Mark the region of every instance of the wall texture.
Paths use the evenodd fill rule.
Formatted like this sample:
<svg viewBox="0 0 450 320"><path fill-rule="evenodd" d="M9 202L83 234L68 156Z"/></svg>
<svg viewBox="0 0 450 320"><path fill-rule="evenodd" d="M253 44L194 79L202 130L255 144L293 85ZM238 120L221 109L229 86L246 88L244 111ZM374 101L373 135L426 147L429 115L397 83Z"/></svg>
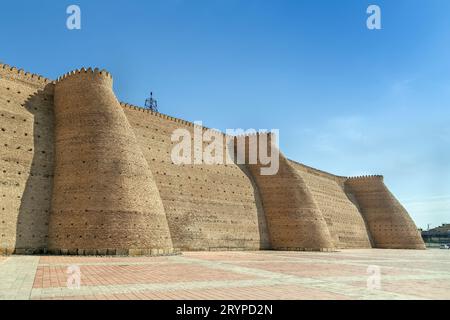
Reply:
<svg viewBox="0 0 450 320"><path fill-rule="evenodd" d="M368 177L351 178L346 181L345 186L348 193L353 196L360 209L363 216L367 223L369 231L373 239L374 247L379 248L395 248L418 249L426 249L423 240L415 224L405 209L386 187L381 176L370 176Z"/></svg>
<svg viewBox="0 0 450 320"><path fill-rule="evenodd" d="M335 249L330 233L323 215L314 198L307 184L303 178L283 154L279 153L279 169L276 175L264 175L261 170L265 166L261 164L261 160L258 156L257 164L248 164L249 169L256 181L261 194L269 230L272 248L278 250L293 250L326 251ZM236 146L242 138L246 147L246 160L249 161L248 152L251 146L261 154L259 150L261 135L257 134L255 140L248 137L241 137L236 139ZM267 143L268 154L277 150L273 150L271 135L263 141Z"/></svg>
<svg viewBox="0 0 450 320"><path fill-rule="evenodd" d="M358 209L355 205L348 197L344 190L344 184L347 178L334 176L297 163L292 163L297 172L304 180L316 202L325 220L331 235L333 243L336 248L370 248L371 244L365 220L361 215Z"/></svg>
<svg viewBox="0 0 450 320"><path fill-rule="evenodd" d="M83 69L68 74L56 82L54 103L55 109L55 164L52 209L49 230L49 250L56 253L123 254L137 254L157 252L169 253L173 248L164 208L151 171L144 157L126 117L112 90L112 77L105 71Z"/></svg>
<svg viewBox="0 0 450 320"><path fill-rule="evenodd" d="M233 163L226 165L174 165L171 158L171 151L174 144L171 140L171 135L173 131L180 128L185 129L194 137L194 125L190 123L123 104L123 108L135 132L140 146L154 175L166 212L173 242L175 247L185 250L249 250L268 249L270 246L265 217L258 190L246 166ZM224 147L223 151L224 159L226 153L224 136L220 133Z"/></svg>
<svg viewBox="0 0 450 320"><path fill-rule="evenodd" d="M53 148L54 144L53 133L54 128L53 107L53 95L51 81L40 76L28 73L9 66L0 64L0 181L0 253L31 253L44 251L47 246L48 224L52 191L53 175Z"/></svg>
<svg viewBox="0 0 450 320"><path fill-rule="evenodd" d="M185 129L191 136L195 132L205 133L205 129L196 127L192 123L118 102L112 90L112 76L106 71L83 69L68 73L55 82L0 63L0 164L0 254L49 252L59 254L101 254L136 255L167 254L177 250L333 250L341 248L400 248L423 249L424 245L412 219L386 187L381 177L359 178L338 177L291 161L280 152L278 173L271 176L261 175L262 163L238 164L236 160L226 164L173 164L171 153L177 141L170 141L175 129ZM224 142L221 157L227 157L226 141L243 139L247 152L252 140L248 137L233 138L213 130L215 140ZM208 147L208 141L196 146L192 138L192 155L199 146Z"/></svg>

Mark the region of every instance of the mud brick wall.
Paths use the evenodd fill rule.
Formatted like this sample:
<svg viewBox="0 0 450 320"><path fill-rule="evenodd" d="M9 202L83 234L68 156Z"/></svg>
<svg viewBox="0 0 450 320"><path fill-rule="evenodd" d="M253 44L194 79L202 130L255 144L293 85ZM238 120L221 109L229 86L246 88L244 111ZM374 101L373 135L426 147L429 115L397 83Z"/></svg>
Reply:
<svg viewBox="0 0 450 320"><path fill-rule="evenodd" d="M112 90L112 78L109 72L89 69L82 69L70 73L57 80L55 87L55 152L56 156L52 208L49 230L49 250L54 253L85 254L149 254L153 251L167 253L173 250L165 213L153 175L138 145L134 134L121 107Z"/></svg>
<svg viewBox="0 0 450 320"><path fill-rule="evenodd" d="M174 130L181 128L187 129L194 138L194 127L192 123L123 104L126 115L134 130L140 146L154 175L165 209L174 246L183 250L257 250L270 248L265 216L257 187L245 165L230 164L226 165L176 165L172 163L171 152L174 145L170 138ZM224 155L226 154L224 138Z"/></svg>
<svg viewBox="0 0 450 320"><path fill-rule="evenodd" d="M350 200L344 190L344 183L347 178L334 176L294 162L293 165L303 179L310 190L326 222L334 244L336 248L372 248L365 221L355 204Z"/></svg>
<svg viewBox="0 0 450 320"><path fill-rule="evenodd" d="M369 231L373 240L374 247L379 248L400 249L425 249L425 245L419 232L415 224L405 209L389 190L384 183L384 178L381 176L369 176L365 177L350 178L345 183L346 192L354 197L357 202L361 212L367 223Z"/></svg>
<svg viewBox="0 0 450 320"><path fill-rule="evenodd" d="M60 254L126 254L131 255L172 253L174 249L189 250L333 250L337 248L400 248L421 249L426 248L414 223L406 211L389 191L380 176L355 178L340 177L290 161L280 152L280 168L277 174L270 176L261 175L261 164L177 165L172 162L171 153L175 143L170 140L175 129L185 128L192 134L196 129L192 123L118 102L112 89L112 76L106 71L83 69L69 73L54 82L41 76L28 73L0 63L0 254L49 252ZM231 138L219 133L220 139Z"/></svg>
<svg viewBox="0 0 450 320"><path fill-rule="evenodd" d="M51 81L40 76L28 73L10 66L0 64L0 212L0 254L44 252L47 245L48 225L52 191L53 173L53 148L54 144L53 133L54 122L53 113L53 95Z"/></svg>
<svg viewBox="0 0 450 320"><path fill-rule="evenodd" d="M261 174L261 170L262 166L258 158L258 164L248 165L249 168L258 186L261 196L269 230L272 248L278 250L330 251L335 249L326 221L304 179L298 172L290 161L280 152L279 157L279 170L277 174L273 175L265 175ZM253 139L249 137L240 137L236 139L238 144L240 139L244 139L246 147L246 159L248 159L248 154L249 146L256 143L257 147L253 146L253 150L258 150L259 142L261 135L257 134L257 139ZM272 145L270 137L266 139L268 145L267 149L271 152Z"/></svg>

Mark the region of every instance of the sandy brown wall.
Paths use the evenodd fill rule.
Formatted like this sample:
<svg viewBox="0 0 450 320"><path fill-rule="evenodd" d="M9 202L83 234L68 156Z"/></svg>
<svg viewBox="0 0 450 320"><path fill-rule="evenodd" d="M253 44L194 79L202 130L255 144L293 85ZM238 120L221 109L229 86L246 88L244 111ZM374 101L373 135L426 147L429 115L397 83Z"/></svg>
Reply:
<svg viewBox="0 0 450 320"><path fill-rule="evenodd" d="M310 191L327 224L329 230L334 244L336 248L371 248L371 244L368 230L364 219L356 206L348 197L344 190L343 182L347 179L324 173L297 163L293 162L293 165L299 174L304 180Z"/></svg>
<svg viewBox="0 0 450 320"><path fill-rule="evenodd" d="M258 164L249 164L248 167L257 184L261 197L265 213L272 246L273 249L280 250L300 250L323 251L334 250L334 245L324 218L311 193L304 179L293 166L291 162L280 153L279 158L279 171L274 175L263 175L261 171L262 166L258 158ZM248 146L255 143L260 146L259 140L261 136L257 134L257 140L253 140L249 137L239 138L236 140L245 139L246 149L248 153ZM271 150L271 138L267 138L268 150ZM252 150L259 150L257 146Z"/></svg>
<svg viewBox="0 0 450 320"><path fill-rule="evenodd" d="M85 254L128 254L132 255L166 253L173 251L172 243L164 210L152 173L138 145L134 134L121 107L112 90L112 77L105 71L83 69L68 74L57 81L55 87L55 166L53 196L49 230L49 251L54 253Z"/></svg>
<svg viewBox="0 0 450 320"><path fill-rule="evenodd" d="M170 253L175 248L185 250L247 250L270 249L303 250L332 250L336 248L397 248L423 249L424 244L411 217L385 186L382 177L345 178L336 176L288 160L281 153L279 173L270 177L260 174L261 165L238 165L234 163L223 165L174 165L170 156L175 143L170 138L175 129L185 128L193 135L194 127L192 123L119 103L112 90L112 78L109 73L91 69L72 72L56 82L0 64L0 132L1 142L0 165L0 253L37 253L47 251L66 254L153 254Z"/></svg>
<svg viewBox="0 0 450 320"><path fill-rule="evenodd" d="M48 220L50 209L53 176L53 147L54 143L53 134L54 127L53 106L53 88L49 80L39 76L26 73L21 70L0 64L0 139L1 143L0 168L0 253L24 253L43 252L47 246Z"/></svg>
<svg viewBox="0 0 450 320"><path fill-rule="evenodd" d="M171 138L172 132L179 128L185 128L193 135L194 127L188 122L124 105L126 115L134 130L140 146L154 175L165 209L174 246L186 250L249 250L266 249L270 247L265 217L258 190L247 168L236 164L222 165L173 165L171 158L172 145Z"/></svg>
<svg viewBox="0 0 450 320"><path fill-rule="evenodd" d="M374 247L378 248L395 249L424 249L425 247L421 236L415 224L405 209L384 184L382 176L369 176L371 177L352 178L347 180L345 184L346 190L348 194L354 197L366 221L372 237Z"/></svg>

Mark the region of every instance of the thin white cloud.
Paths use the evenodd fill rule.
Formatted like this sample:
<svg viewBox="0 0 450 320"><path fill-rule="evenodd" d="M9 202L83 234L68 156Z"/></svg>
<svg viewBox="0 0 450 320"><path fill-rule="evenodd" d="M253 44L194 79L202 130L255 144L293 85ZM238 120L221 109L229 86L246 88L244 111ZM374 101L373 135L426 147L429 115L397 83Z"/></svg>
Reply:
<svg viewBox="0 0 450 320"><path fill-rule="evenodd" d="M441 149L442 144L430 136L434 131L423 131L424 127L419 127L412 125L406 126L396 123L397 118L389 116L390 112L372 116L353 115L336 117L323 121L321 125L303 130L304 139L315 153L311 158L311 163L316 164L332 172L338 172L343 175L354 176L369 174L383 174L386 178L386 183L395 195L404 195L399 200L406 208L418 225L443 222L450 219L450 194L446 195L450 190L450 185L446 184L443 173L450 169L447 164L440 164L446 157L433 151ZM442 127L436 124L434 134L442 134ZM407 80L404 85L408 84Z"/></svg>

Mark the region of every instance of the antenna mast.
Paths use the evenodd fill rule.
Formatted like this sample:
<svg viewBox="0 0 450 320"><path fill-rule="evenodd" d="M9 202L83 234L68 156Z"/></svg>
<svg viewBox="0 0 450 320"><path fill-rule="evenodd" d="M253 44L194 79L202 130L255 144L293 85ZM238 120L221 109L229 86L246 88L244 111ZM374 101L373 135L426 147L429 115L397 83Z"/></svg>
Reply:
<svg viewBox="0 0 450 320"><path fill-rule="evenodd" d="M145 104L145 108L150 110L154 112L158 112L158 105L157 100L153 98L153 92L150 93L150 98L146 99Z"/></svg>

